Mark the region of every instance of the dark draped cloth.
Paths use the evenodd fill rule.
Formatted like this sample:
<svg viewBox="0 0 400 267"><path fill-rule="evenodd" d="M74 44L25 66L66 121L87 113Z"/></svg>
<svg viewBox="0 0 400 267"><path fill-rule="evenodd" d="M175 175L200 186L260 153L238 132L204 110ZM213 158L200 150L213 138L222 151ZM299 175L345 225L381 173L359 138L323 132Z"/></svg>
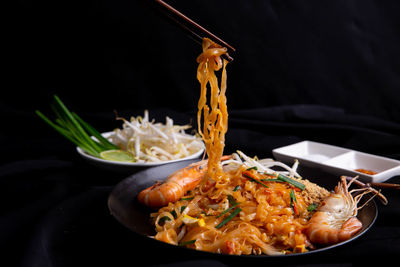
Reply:
<svg viewBox="0 0 400 267"><path fill-rule="evenodd" d="M0 229L3 260L7 258L24 266L74 266L78 264L101 265L105 263L111 266L140 265L176 265L180 266L209 264L217 266L244 265L247 259L221 259L213 255L176 253L173 248L165 248L154 241L135 234L118 223L110 213L107 207L107 198L114 186L120 181L132 174L106 171L90 165L78 156L73 146L56 134L52 135L46 134L42 136L26 137L20 136L2 140L2 152L21 153L21 157L10 160L1 166L0 171L2 212ZM271 149L305 140L317 141L396 159L400 159L400 125L382 120L350 115L341 110L315 106L287 106L281 107L231 112L225 151L229 154L237 149L259 157L272 157ZM389 190L383 191L390 203L385 207L377 201L378 209L378 218L372 228L362 236L349 244L316 254L305 256L272 259L254 260L257 264L264 263L301 266L312 264L342 265L364 262L371 259L396 259L400 248L400 228L398 222L399 217L400 193ZM169 110L158 110L153 113L155 117L174 112ZM177 117L191 119L191 114L175 113ZM391 178L388 182L400 183L400 176ZM24 152L35 157L23 157ZM104 119L98 116L99 122Z"/></svg>
<svg viewBox="0 0 400 267"><path fill-rule="evenodd" d="M225 266L251 264L305 266L310 265L343 266L370 263L397 262L400 249L400 193L389 190L382 191L390 201L386 207L377 202L379 214L375 225L362 237L344 246L313 255L257 260L237 258L226 260L217 256L191 253L177 253L173 248L160 246L149 239L139 237L119 224L109 213L106 200L113 187L131 174L101 170L79 158L74 146L43 123L34 113L37 108L47 115L52 113L49 104L53 94L57 94L66 105L102 132L122 126L115 118L114 110L122 117L142 115L144 109L149 109L150 117L162 122L168 114L177 124L195 123L199 86L196 76L196 59L202 48L170 23L149 5L152 0L128 1L41 1L22 0L11 3L15 7L6 10L2 34L3 74L0 101L0 189L0 266L94 266L106 264L110 266L160 265L197 266ZM215 0L166 1L210 30L235 47L234 61L227 66L229 123L225 154L239 150L259 158L272 157L272 149L305 140L315 141L400 160L400 30L399 1L350 0L306 1L268 0L251 1ZM391 178L388 182L399 183L399 176Z"/></svg>

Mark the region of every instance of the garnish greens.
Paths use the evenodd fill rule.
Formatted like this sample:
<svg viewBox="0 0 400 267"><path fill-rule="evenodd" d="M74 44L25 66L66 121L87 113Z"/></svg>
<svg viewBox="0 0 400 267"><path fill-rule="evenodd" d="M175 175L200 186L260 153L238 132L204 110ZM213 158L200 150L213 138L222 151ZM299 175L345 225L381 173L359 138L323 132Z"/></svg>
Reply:
<svg viewBox="0 0 400 267"><path fill-rule="evenodd" d="M171 219L171 218L167 216L164 216L159 219L159 224L165 223L166 221L170 221Z"/></svg>
<svg viewBox="0 0 400 267"><path fill-rule="evenodd" d="M238 185L232 190L235 192L241 188L240 185Z"/></svg>
<svg viewBox="0 0 400 267"><path fill-rule="evenodd" d="M241 203L236 202L236 201L232 195L228 195L228 200L231 205L232 206L227 209L223 211L217 216L215 217L218 218L225 214L229 212L239 205Z"/></svg>
<svg viewBox="0 0 400 267"><path fill-rule="evenodd" d="M269 187L260 181L275 182L286 182L302 190L306 189L305 188L305 185L291 178L279 173L277 175L276 178L272 179L261 179L259 180L253 177L249 171L252 170L253 170L257 171L257 167L255 166L248 168L242 173L244 177L245 177L253 181L258 183L267 188ZM266 175L274 177L277 174L268 174Z"/></svg>
<svg viewBox="0 0 400 267"><path fill-rule="evenodd" d="M216 226L214 227L218 229L220 228L231 220L237 215L239 214L239 213L242 209L239 207L237 208L228 216L220 223Z"/></svg>
<svg viewBox="0 0 400 267"><path fill-rule="evenodd" d="M181 198L181 200L191 200L195 198L193 197L185 197Z"/></svg>
<svg viewBox="0 0 400 267"><path fill-rule="evenodd" d="M217 216L215 217L218 218L227 213L233 209L240 204L238 203L233 204L230 208L229 208L223 211Z"/></svg>
<svg viewBox="0 0 400 267"><path fill-rule="evenodd" d="M57 95L54 95L54 102L50 105L56 116L55 123L38 110L36 110L36 114L44 121L63 136L89 154L96 157L100 157L101 152L109 150L116 150L120 149L105 138L94 128L86 122L74 112L70 112L68 108L64 104ZM90 136L94 136L97 140L95 140Z"/></svg>
<svg viewBox="0 0 400 267"><path fill-rule="evenodd" d="M306 189L305 188L305 185L299 182L284 175L280 174L279 173L277 179L281 180L290 184L302 190Z"/></svg>
<svg viewBox="0 0 400 267"><path fill-rule="evenodd" d="M296 215L299 215L299 211L297 205L297 200L295 196L295 194L292 188L290 191L290 202L291 200L290 206L292 207L293 211Z"/></svg>
<svg viewBox="0 0 400 267"><path fill-rule="evenodd" d="M267 188L269 188L269 187L257 179L251 176L252 175L248 172L243 172L242 175L247 178L254 182L255 182Z"/></svg>
<svg viewBox="0 0 400 267"><path fill-rule="evenodd" d="M309 211L310 212L316 210L318 208L318 204L317 203L313 203L311 204L307 207L308 212Z"/></svg>
<svg viewBox="0 0 400 267"><path fill-rule="evenodd" d="M190 240L188 241L182 242L177 245L181 246L185 246L188 245L193 244L197 241L195 240Z"/></svg>

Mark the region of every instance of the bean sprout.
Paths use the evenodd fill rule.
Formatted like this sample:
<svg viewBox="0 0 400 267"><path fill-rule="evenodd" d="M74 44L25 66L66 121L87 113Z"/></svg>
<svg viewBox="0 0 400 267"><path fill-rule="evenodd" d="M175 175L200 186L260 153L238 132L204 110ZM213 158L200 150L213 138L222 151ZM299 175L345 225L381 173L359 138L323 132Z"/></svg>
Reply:
<svg viewBox="0 0 400 267"><path fill-rule="evenodd" d="M200 136L187 134L185 131L192 127L189 125L175 125L172 119L167 116L165 124L161 123L157 123L153 120L149 121L149 113L145 109L144 116L132 117L128 120L120 117L116 118L122 120L123 124L121 129L115 129L111 137L112 142L123 150L127 150L134 155L136 162L159 162L185 158L205 148Z"/></svg>
<svg viewBox="0 0 400 267"><path fill-rule="evenodd" d="M240 151L238 151L232 155L232 159L223 161L223 165L244 165L248 167L257 167L258 171L267 173L268 174L279 173L288 175L291 177L301 178L301 176L297 173L297 169L299 162L296 160L293 166L291 167L281 162L270 159L263 159L259 160L257 159L251 158ZM274 167L279 167L284 169L284 171L277 171L271 168Z"/></svg>

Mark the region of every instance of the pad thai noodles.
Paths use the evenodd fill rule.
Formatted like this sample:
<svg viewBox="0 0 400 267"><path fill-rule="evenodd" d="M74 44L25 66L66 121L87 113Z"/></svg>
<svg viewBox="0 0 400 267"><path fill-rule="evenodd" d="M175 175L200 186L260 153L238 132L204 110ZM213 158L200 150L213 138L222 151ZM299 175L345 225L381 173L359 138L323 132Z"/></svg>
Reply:
<svg viewBox="0 0 400 267"><path fill-rule="evenodd" d="M356 216L359 208L358 204L363 195L369 192L368 188L348 190L350 186L357 177L348 182L342 177L333 193L301 177L297 172L298 162L291 166L269 159L259 159L250 157L240 151L229 156L223 155L225 136L227 129L228 115L226 103L226 61L220 57L227 51L207 38L203 40L203 53L197 59L199 66L196 74L202 88L198 108L198 116L199 132L205 142L208 159L194 163L172 174L162 183L157 183L139 193L138 201L158 210L150 214L156 233L154 238L163 242L209 252L231 254L257 254L278 255L292 253L302 253L316 248L318 244L327 245L349 239L361 229L362 225ZM220 86L215 72L222 69L222 76ZM208 105L207 100L208 94L210 98Z"/></svg>

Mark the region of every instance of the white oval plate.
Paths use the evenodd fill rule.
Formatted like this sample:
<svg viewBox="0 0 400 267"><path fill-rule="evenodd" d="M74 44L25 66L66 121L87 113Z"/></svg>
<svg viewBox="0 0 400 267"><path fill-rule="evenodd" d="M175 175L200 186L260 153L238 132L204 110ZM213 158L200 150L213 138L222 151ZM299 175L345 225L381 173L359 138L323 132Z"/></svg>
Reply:
<svg viewBox="0 0 400 267"><path fill-rule="evenodd" d="M160 166L161 165L176 162L193 159L199 158L204 152L204 147L195 153L189 156L184 158L166 161L156 162L147 162L143 163L139 162L124 162L107 160L90 155L85 152L80 148L76 147L77 152L86 160L93 165L102 168L110 170L119 171L129 171L142 169L148 167ZM106 138L110 137L113 132L106 132L101 134Z"/></svg>

